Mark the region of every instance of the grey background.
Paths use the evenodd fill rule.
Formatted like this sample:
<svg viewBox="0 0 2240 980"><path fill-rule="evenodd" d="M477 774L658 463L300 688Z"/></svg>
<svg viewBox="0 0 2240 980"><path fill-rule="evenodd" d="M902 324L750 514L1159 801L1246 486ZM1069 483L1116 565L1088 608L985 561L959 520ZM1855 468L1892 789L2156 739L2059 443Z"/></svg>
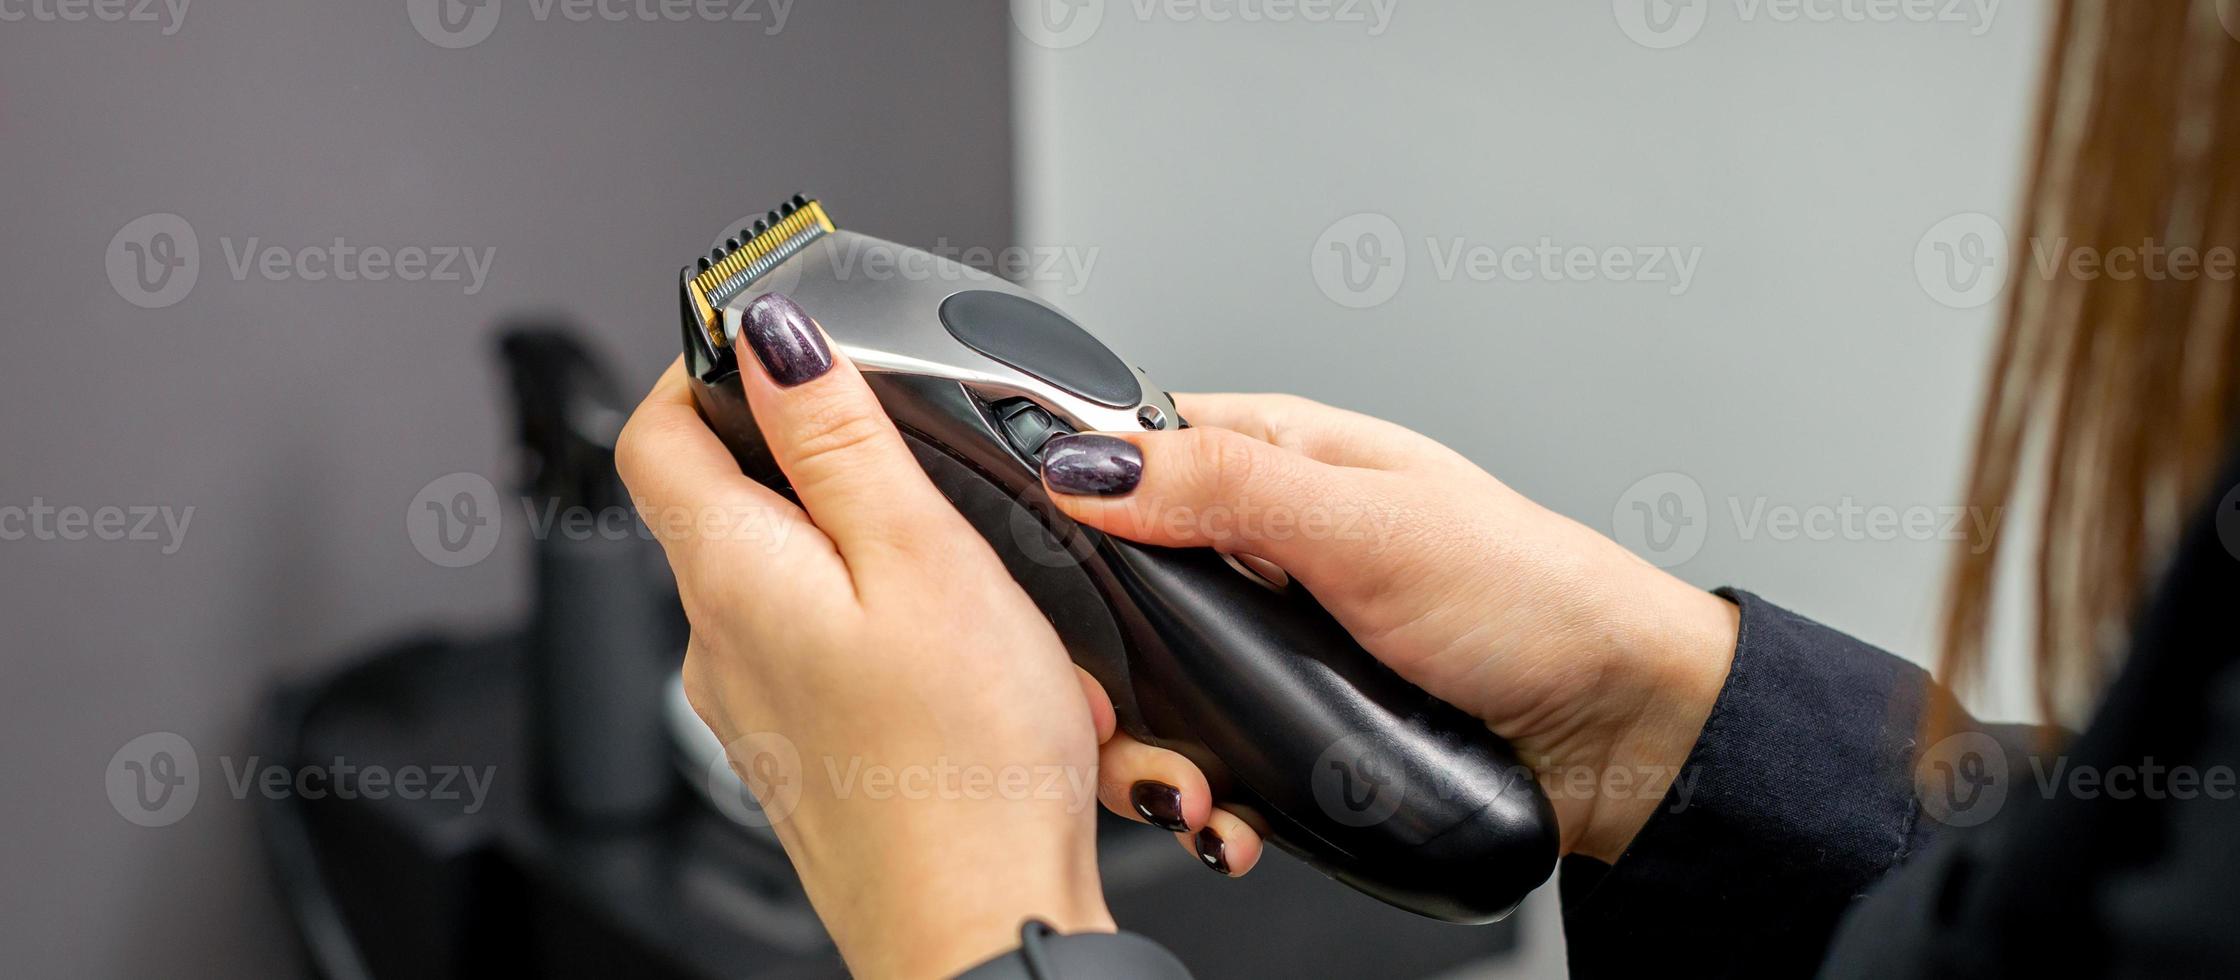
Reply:
<svg viewBox="0 0 2240 980"><path fill-rule="evenodd" d="M1019 42L1022 240L1099 252L1093 276L1045 289L1175 389L1290 390L1400 421L1442 439L1534 499L1623 541L1627 491L1648 476L1677 472L1703 489L1701 548L1656 555L1694 584L1736 584L1919 660L1930 654L1949 541L1746 534L1731 508L1902 507L1956 507L1998 305L1953 310L1925 291L1913 261L1923 234L1956 212L2013 213L2047 15L2040 3L2000 3L1988 25L1779 21L1758 5L1699 0L1700 32L1669 49L1637 44L1618 19L1644 2L1396 3L1389 24L1220 21L1112 0L1093 31L1062 48ZM1646 283L1440 280L1425 243L1484 245L1700 246L1701 264L1685 293ZM1365 310L1333 303L1318 285L1309 258L1332 223L1361 211L1388 215L1405 235L1407 267L1392 298ZM2014 634L2002 634L1983 708L2005 718L2026 712ZM1527 955L1500 975L1561 975L1561 934L1551 913L1526 918Z"/></svg>
<svg viewBox="0 0 2240 980"><path fill-rule="evenodd" d="M465 570L432 566L406 536L405 512L428 482L458 471L508 478L491 319L526 309L575 313L636 386L671 356L674 267L729 221L794 188L822 193L846 224L904 242L1036 246L1096 257L1088 279L1040 284L1173 388L1287 389L1394 418L1445 440L1534 497L1607 533L1642 477L1678 472L1705 490L1705 541L1673 571L1704 586L1735 582L1912 656L1927 651L1946 542L1745 538L1728 506L1953 505L1995 306L1955 311L1931 298L1913 268L1922 234L1956 212L2011 213L2043 12L2009 0L1980 37L1964 24L1783 23L1713 0L1700 35L1667 51L1636 44L1617 23L1629 3L1398 1L1382 34L1360 24L1215 22L1107 0L1091 35L1061 50L1029 41L997 3L796 3L778 37L755 25L537 22L511 0L488 41L448 51L414 33L403 2L193 3L174 37L149 24L0 23L0 503L195 507L176 555L144 542L0 541L5 885L0 945L16 975L272 975L291 953L252 845L251 805L228 798L219 759L244 752L250 712L264 686L417 624L499 625L522 611L521 536ZM1423 240L1703 248L1695 283L1679 297L1647 284L1438 281ZM220 241L320 246L340 235L355 245L495 247L489 284L470 297L459 283L234 281ZM202 799L180 824L143 830L112 811L102 779L119 745L156 730L184 734L201 753ZM152 312L125 303L104 273L104 251L127 221L160 211L187 218L201 239L199 282L182 303ZM1410 270L1393 298L1363 311L1335 304L1318 287L1309 257L1333 222L1360 211L1386 214L1404 231ZM1561 972L1554 917L1537 914L1513 976ZM2024 703L2005 668L1983 706L2012 716Z"/></svg>
<svg viewBox="0 0 2240 980"><path fill-rule="evenodd" d="M492 317L525 308L572 311L639 388L676 353L675 271L730 222L800 188L829 197L849 224L899 240L1005 245L1013 231L1005 12L998 3L798 3L775 38L760 25L535 21L524 0L505 0L494 33L473 48L444 50L415 33L402 0L250 3L196 0L173 37L151 23L0 23L0 504L194 506L178 552L139 542L0 540L0 630L4 653L0 943L10 976L268 976L292 973L291 948L252 841L251 805L228 796L220 757L242 763L251 711L265 685L417 624L502 625L523 609L525 549L516 533L482 564L451 571L426 562L406 535L406 509L428 481L461 470L507 481L501 378L490 357ZM220 240L322 246L338 235L359 247L458 244L497 249L486 288L469 297L462 283L233 281ZM201 796L183 821L153 830L127 824L107 801L103 770L126 740L154 730L183 734L200 753ZM179 213L201 242L198 283L176 306L147 311L126 303L105 276L104 251L125 223L150 212Z"/></svg>

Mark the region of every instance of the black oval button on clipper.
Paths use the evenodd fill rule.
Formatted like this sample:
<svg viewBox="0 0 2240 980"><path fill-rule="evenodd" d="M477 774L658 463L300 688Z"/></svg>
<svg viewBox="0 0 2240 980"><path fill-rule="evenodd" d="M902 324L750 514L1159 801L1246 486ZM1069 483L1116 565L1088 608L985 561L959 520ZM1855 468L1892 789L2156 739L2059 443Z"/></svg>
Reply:
<svg viewBox="0 0 2240 980"><path fill-rule="evenodd" d="M986 290L970 290L951 295L940 306L939 315L944 326L959 341L978 352L1094 402L1115 407L1135 406L1143 393L1137 377L1116 354L1062 314L1024 297Z"/></svg>

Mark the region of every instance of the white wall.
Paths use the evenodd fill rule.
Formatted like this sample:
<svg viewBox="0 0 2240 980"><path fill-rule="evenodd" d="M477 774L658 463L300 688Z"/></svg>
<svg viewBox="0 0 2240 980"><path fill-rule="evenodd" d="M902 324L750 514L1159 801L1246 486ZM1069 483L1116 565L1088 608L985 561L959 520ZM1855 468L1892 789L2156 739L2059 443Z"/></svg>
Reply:
<svg viewBox="0 0 2240 980"><path fill-rule="evenodd" d="M1919 660L1929 653L1948 542L1897 535L1860 514L1831 541L1743 527L1735 515L1843 506L1942 509L1955 507L1998 304L1956 309L1931 294L1915 262L1968 227L1938 224L1958 213L2013 213L2047 12L2022 3L1959 7L1967 22L1877 22L1844 16L1881 8L1860 0L1692 0L1677 7L1680 34L1641 31L1644 2L1387 2L1386 10L1333 4L1327 21L1214 20L1215 12L1269 10L1260 0L1144 5L1144 0L1070 0L1077 17L1064 32L1034 21L1036 0L1020 0L1018 59L1022 241L1096 260L1086 280L1044 283L1045 290L1175 389L1291 390L1401 421L1447 442L1534 498L1632 544L1645 540L1631 506L1679 489L1703 542L1646 552L1702 586L1734 583ZM1673 247L1698 257L1689 283L1482 281L1438 269L1457 238L1471 246ZM1330 298L1375 299L1343 288L1327 231L1362 212L1388 217L1406 258L1389 299L1357 310ZM1532 973L1560 968L1546 915L1533 927ZM2024 705L2010 671L1979 704L2011 716ZM1378 226L1360 218L1336 236L1351 242Z"/></svg>

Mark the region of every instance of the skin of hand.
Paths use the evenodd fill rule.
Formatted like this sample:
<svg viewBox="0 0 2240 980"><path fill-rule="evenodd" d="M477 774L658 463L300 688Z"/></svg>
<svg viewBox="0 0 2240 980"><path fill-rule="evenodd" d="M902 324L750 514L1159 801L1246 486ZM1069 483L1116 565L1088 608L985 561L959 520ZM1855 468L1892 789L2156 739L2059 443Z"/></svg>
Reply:
<svg viewBox="0 0 2240 980"><path fill-rule="evenodd" d="M829 350L820 326L801 314L786 358L742 358L742 386L762 431L802 503L799 507L747 477L697 413L681 362L670 367L631 418L618 444L618 465L645 521L663 542L693 628L684 668L685 689L695 710L726 743L732 766L754 791L852 972L861 977L947 977L1016 946L1021 922L1037 916L1063 932L1113 931L1095 864L1096 751L1114 725L1109 699L1067 657L1054 631L985 543L931 485L853 365Z"/></svg>
<svg viewBox="0 0 2240 980"><path fill-rule="evenodd" d="M1614 862L1655 811L1702 731L1731 664L1740 614L1734 605L1659 570L1598 533L1533 503L1447 447L1400 426L1288 395L1176 395L1187 429L1075 436L1045 451L1044 482L1061 508L1077 520L1121 537L1155 545L1215 548L1304 585L1366 649L1406 679L1479 718L1515 745L1555 804L1563 851ZM1103 746L1099 796L1117 814L1167 827L1208 865L1233 875L1250 870L1263 844L1246 822L1213 806L1204 776L1181 755L1134 741L1122 733Z"/></svg>

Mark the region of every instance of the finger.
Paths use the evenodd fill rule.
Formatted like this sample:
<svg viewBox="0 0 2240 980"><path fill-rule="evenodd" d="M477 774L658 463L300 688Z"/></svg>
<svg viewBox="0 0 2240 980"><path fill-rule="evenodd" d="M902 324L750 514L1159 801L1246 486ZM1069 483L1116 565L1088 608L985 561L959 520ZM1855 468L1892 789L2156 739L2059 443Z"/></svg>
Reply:
<svg viewBox="0 0 2240 980"><path fill-rule="evenodd" d="M1207 825L1192 833L1176 834L1178 841L1199 860L1202 866L1229 877L1242 877L1256 865L1264 849L1262 839L1240 818L1226 810L1216 809L1210 814Z"/></svg>
<svg viewBox="0 0 2240 980"><path fill-rule="evenodd" d="M947 549L970 530L923 473L886 413L853 364L831 346L822 326L785 294L770 293L755 300L741 317L740 340L755 356L742 358L741 381L751 410L773 454L812 520L833 540L852 568L865 559L927 545Z"/></svg>
<svg viewBox="0 0 2240 980"><path fill-rule="evenodd" d="M1116 730L1116 717L1113 705L1108 695L1100 683L1086 671L1076 665L1076 673L1089 707L1098 742L1100 746L1114 737Z"/></svg>
<svg viewBox="0 0 2240 980"><path fill-rule="evenodd" d="M616 466L643 520L681 569L697 560L705 545L717 540L763 546L771 553L792 549L804 555L831 550L797 507L741 473L735 460L698 414L680 357L663 373L616 438ZM727 561L737 574L751 579L785 563Z"/></svg>
<svg viewBox="0 0 2240 980"><path fill-rule="evenodd" d="M1123 733L1112 736L1099 751L1099 798L1108 809L1121 816L1170 831L1183 832L1203 827L1213 809L1211 791L1202 773L1184 757L1172 751L1147 745Z"/></svg>
<svg viewBox="0 0 2240 980"><path fill-rule="evenodd" d="M1064 435L1052 440L1042 451L1043 480L1057 506L1074 519L1123 538L1165 547L1212 547L1227 553L1248 553L1288 570L1311 588L1319 581L1335 581L1360 560L1362 550L1378 545L1394 508L1397 474L1327 464L1226 428L1195 427L1169 432Z"/></svg>
<svg viewBox="0 0 2240 980"><path fill-rule="evenodd" d="M1411 429L1380 419L1289 394L1175 393L1176 409L1191 425L1230 429L1330 464L1392 470L1448 453L1443 446Z"/></svg>

